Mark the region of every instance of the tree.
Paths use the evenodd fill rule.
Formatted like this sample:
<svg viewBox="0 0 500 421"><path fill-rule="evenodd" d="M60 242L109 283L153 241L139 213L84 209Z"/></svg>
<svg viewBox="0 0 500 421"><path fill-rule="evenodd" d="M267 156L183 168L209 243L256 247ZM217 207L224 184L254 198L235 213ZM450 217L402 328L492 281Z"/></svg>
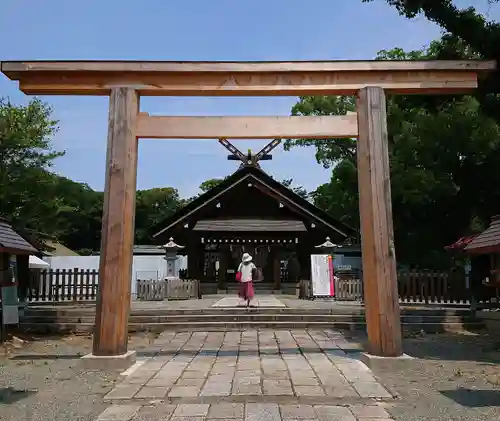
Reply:
<svg viewBox="0 0 500 421"><path fill-rule="evenodd" d="M170 187L163 187L137 191L136 200L135 227L135 240L136 244L150 244L154 228L164 220L173 214L183 205L183 201L181 200L177 189Z"/></svg>
<svg viewBox="0 0 500 421"><path fill-rule="evenodd" d="M500 62L500 22L489 21L472 7L461 9L455 6L451 0L386 0L388 4L395 7L401 15L412 18L422 14L429 20L437 24L447 33L443 38L442 48L439 54L432 58L447 59L465 58L462 54L464 50L455 46L460 44L464 45L479 58ZM481 79L476 96L485 111L491 117L500 122L500 68L485 78ZM374 0L361 0L366 3ZM498 3L498 0L492 0L491 3Z"/></svg>
<svg viewBox="0 0 500 421"><path fill-rule="evenodd" d="M289 189L299 196L305 199L309 199L309 194L306 189L302 186L293 186L293 179L286 179L280 182L282 184Z"/></svg>
<svg viewBox="0 0 500 421"><path fill-rule="evenodd" d="M284 144L284 149L289 151L291 147L298 146L316 146L316 160L326 168L328 168L333 164L337 163L344 159L355 160L355 156L356 144L354 139L294 139L296 140L287 139ZM349 111L355 111L355 98L346 96L305 96L300 98L299 102L292 107L292 115L296 116L319 115L344 115Z"/></svg>
<svg viewBox="0 0 500 421"><path fill-rule="evenodd" d="M496 22L489 22L471 6L465 9L460 9L453 4L452 0L386 0L389 5L396 7L399 13L409 18L414 18L420 14L422 14L429 20L437 24L447 32L462 40L474 50L485 58L496 60L500 59L500 53L498 47L500 40L500 24ZM374 1L372 0L361 0L366 3ZM498 2L498 0L492 2Z"/></svg>
<svg viewBox="0 0 500 421"><path fill-rule="evenodd" d="M103 193L94 191L86 183L78 183L66 178L52 174L55 180L54 197L58 197L60 201L64 206L61 206L56 216L57 228L56 232L51 232L56 239L68 247L80 253L85 253L89 250L99 250L100 246L103 204Z"/></svg>
<svg viewBox="0 0 500 421"><path fill-rule="evenodd" d="M52 107L35 98L27 106L17 106L6 100L0 100L0 213L9 219L17 230L31 237L35 237L39 240L50 239L58 241L75 250L99 248L102 213L102 193L95 192L86 184L78 183L50 172L50 168L56 158L63 156L65 152L53 150L52 139L58 129L57 122L52 117Z"/></svg>
<svg viewBox="0 0 500 421"><path fill-rule="evenodd" d="M500 159L500 127L482 111L477 100L470 96L389 96L388 101L388 122L393 212L398 260L405 263L435 266L445 263L446 257L443 252L443 247L471 230L473 223L478 220L486 221L500 202L500 177L494 163ZM355 142L351 140L333 139L322 141L300 139L287 142L285 148L312 145L316 147L316 158L323 166L332 168L332 177L330 183L321 186L311 194L315 204L353 226L359 226L358 195ZM313 97L302 97L292 110L294 115L343 114L354 109L353 98L323 97L316 101ZM442 42L434 43L426 50L406 53L400 49L380 52L378 58L402 59L433 58L442 49Z"/></svg>
<svg viewBox="0 0 500 421"><path fill-rule="evenodd" d="M223 181L224 181L224 178L212 178L214 179L209 179L205 181L200 184L199 189L204 193L210 190L215 187Z"/></svg>
<svg viewBox="0 0 500 421"><path fill-rule="evenodd" d="M359 228L358 193L358 187L356 163L349 159L345 159L337 164L332 170L332 174L330 182L319 186L316 190L310 193L310 195L315 205L332 215L342 222L352 227Z"/></svg>
<svg viewBox="0 0 500 421"><path fill-rule="evenodd" d="M46 171L57 157L64 156L64 152L54 150L52 144L52 137L58 131L57 121L52 118L52 108L39 100L35 99L25 106L16 106L7 100L2 99L0 105L0 213L11 221L14 227L39 231L45 229L50 226L53 230L55 222L54 218L61 206L60 200L53 196L56 180Z"/></svg>

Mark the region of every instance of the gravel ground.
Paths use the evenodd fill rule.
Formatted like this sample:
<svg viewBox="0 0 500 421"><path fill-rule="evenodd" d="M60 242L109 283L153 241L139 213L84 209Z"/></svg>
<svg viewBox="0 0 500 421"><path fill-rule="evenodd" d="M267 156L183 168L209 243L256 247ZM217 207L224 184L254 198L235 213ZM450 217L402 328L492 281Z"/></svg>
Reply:
<svg viewBox="0 0 500 421"><path fill-rule="evenodd" d="M462 332L422 336L405 340L405 352L416 358L395 367L373 370L384 385L401 395L401 400L387 409L397 421L465 421L500 420L500 343L487 335Z"/></svg>
<svg viewBox="0 0 500 421"><path fill-rule="evenodd" d="M405 339L405 352L416 358L390 368L375 368L374 373L385 386L399 394L401 398L395 403L386 408L397 421L495 421L500 420L500 343L485 334L471 334L464 332L422 336ZM34 338L20 348L9 348L0 350L0 421L52 420L56 421L93 420L110 405L103 403L102 397L111 390L120 375L95 371L82 371L77 366L78 358L91 350L91 337L69 336L62 338ZM154 350L152 343L156 335L144 334L130 337L130 349L143 350Z"/></svg>
<svg viewBox="0 0 500 421"><path fill-rule="evenodd" d="M56 421L93 420L110 405L103 403L102 397L112 389L119 374L102 373L97 371L85 371L78 368L79 357L90 351L92 343L91 337L70 336L62 338L29 338L34 341L23 344L22 348L13 348L9 346L0 349L0 421L16 421L47 420ZM130 347L137 350L145 348L152 342L149 335L131 337Z"/></svg>

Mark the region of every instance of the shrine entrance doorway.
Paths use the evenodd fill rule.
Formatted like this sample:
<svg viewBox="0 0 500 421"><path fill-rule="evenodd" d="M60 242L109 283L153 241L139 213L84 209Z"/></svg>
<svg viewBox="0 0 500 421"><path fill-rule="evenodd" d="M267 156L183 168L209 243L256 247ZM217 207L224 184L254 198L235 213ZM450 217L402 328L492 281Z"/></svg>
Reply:
<svg viewBox="0 0 500 421"><path fill-rule="evenodd" d="M281 245L249 245L226 245L216 246L210 245L205 249L203 274L194 278L201 280L202 293L209 293L234 291L237 286L235 275L240 264L243 253L249 253L252 257L255 264L261 272L263 277L259 282L260 287L269 291L295 293L296 283L300 276L300 265L298 261L298 252L293 248L285 248ZM190 278L189 274L185 275Z"/></svg>

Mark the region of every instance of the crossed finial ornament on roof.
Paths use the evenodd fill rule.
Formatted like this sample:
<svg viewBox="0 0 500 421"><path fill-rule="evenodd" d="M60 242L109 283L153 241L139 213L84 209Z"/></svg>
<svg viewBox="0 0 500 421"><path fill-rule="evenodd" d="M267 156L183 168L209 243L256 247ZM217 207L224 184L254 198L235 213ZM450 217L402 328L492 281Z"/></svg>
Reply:
<svg viewBox="0 0 500 421"><path fill-rule="evenodd" d="M247 166L252 165L260 168L259 161L264 160L272 160L272 155L268 154L281 144L281 139L275 139L270 142L256 154L254 155L250 148L246 154L242 153L241 151L225 138L220 138L219 143L225 147L232 154L228 156L228 160L238 160L242 162L241 166Z"/></svg>

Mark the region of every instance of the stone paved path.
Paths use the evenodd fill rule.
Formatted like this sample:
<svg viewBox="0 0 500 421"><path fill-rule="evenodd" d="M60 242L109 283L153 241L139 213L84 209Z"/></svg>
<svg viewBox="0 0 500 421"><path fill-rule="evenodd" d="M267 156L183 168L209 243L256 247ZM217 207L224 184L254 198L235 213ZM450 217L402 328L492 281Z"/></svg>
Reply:
<svg viewBox="0 0 500 421"><path fill-rule="evenodd" d="M180 404L176 405L160 403L142 406L135 404L113 405L108 408L98 417L97 421L206 421L220 421L224 420L239 421L349 421L388 421L392 420L386 410L378 404L342 406L322 405L254 403Z"/></svg>
<svg viewBox="0 0 500 421"><path fill-rule="evenodd" d="M272 295L265 295L261 296L257 296L252 300L251 304L253 307L264 308L286 308L285 304L278 299ZM233 308L237 307L243 303L237 296L228 296L221 299L212 305L212 307L217 308Z"/></svg>
<svg viewBox="0 0 500 421"><path fill-rule="evenodd" d="M357 359L361 344L351 342L339 332L329 331L281 330L251 330L242 332L164 332L153 345L159 350L157 355L141 363L136 369L129 370L128 376L104 397L111 405L98 419L99 421L158 420L186 421L219 420L225 419L250 421L313 420L325 421L390 420L382 405L393 400L393 396L379 383L368 368Z"/></svg>

